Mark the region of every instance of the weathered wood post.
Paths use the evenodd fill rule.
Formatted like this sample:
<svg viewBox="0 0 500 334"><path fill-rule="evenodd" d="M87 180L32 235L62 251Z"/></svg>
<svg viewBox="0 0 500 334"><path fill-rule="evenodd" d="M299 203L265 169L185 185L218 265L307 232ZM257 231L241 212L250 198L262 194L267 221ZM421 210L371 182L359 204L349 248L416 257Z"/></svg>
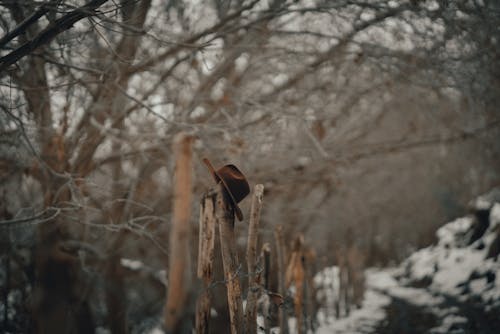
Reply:
<svg viewBox="0 0 500 334"><path fill-rule="evenodd" d="M306 324L305 329L306 333L310 331L315 332L316 322L315 324L315 319L317 312L316 292L316 288L314 282L314 275L316 272L316 251L311 247L307 247L303 252L304 263L303 264L305 269L306 277L304 284L304 290L305 312L304 312Z"/></svg>
<svg viewBox="0 0 500 334"><path fill-rule="evenodd" d="M192 158L192 145L193 137L180 132L174 139L173 147L175 162L174 192L172 228L170 235L170 253L168 271L168 287L165 311L165 325L167 333L183 333L190 332L189 318L187 312L187 306L189 299L191 284L191 265L189 248L190 246L190 229L189 224L191 200Z"/></svg>
<svg viewBox="0 0 500 334"><path fill-rule="evenodd" d="M364 293L364 269L365 257L357 246L353 245L348 249L347 254L347 258L349 277L349 283L351 294L351 299L350 301L352 305L358 308L361 307L362 302Z"/></svg>
<svg viewBox="0 0 500 334"><path fill-rule="evenodd" d="M270 321L271 310L271 306L269 298L270 281L271 259L271 247L269 243L264 243L261 250L261 255L260 255L263 267L262 282L267 295L267 302L264 303L263 316L264 314L264 330L265 334L269 334L271 326Z"/></svg>
<svg viewBox="0 0 500 334"><path fill-rule="evenodd" d="M261 250L261 257L263 264L263 280L262 278L264 289L269 292L270 286L270 281L271 259L271 247L269 243L264 243Z"/></svg>
<svg viewBox="0 0 500 334"><path fill-rule="evenodd" d="M285 297L286 297L285 278L285 274L286 266L285 268L286 256L286 250L283 233L283 229L282 225L277 225L274 232L276 242L277 260L278 282L278 293ZM285 310L282 305L279 310L279 321L280 333L287 334L289 333L288 326L288 321Z"/></svg>
<svg viewBox="0 0 500 334"><path fill-rule="evenodd" d="M215 201L215 212L216 222L219 228L223 268L227 292L231 334L244 333L244 321L243 307L239 277L241 268L238 259L236 242L234 230L234 224L235 214L241 222L243 219L243 214L237 204L248 195L250 191L249 185L245 177L235 165L229 164L217 170L212 165L208 159L204 157L203 161L217 183Z"/></svg>
<svg viewBox="0 0 500 334"><path fill-rule="evenodd" d="M347 261L347 250L343 246L339 253L337 261L339 268L339 297L338 299L339 317L344 317L348 316L350 312L349 289L349 269Z"/></svg>
<svg viewBox="0 0 500 334"><path fill-rule="evenodd" d="M230 326L232 334L239 334L244 333L243 310L240 281L239 282L240 265L238 259L234 228L234 209L226 197L223 185L219 182L216 198L216 219L219 230L224 274L227 289L228 305L230 317Z"/></svg>
<svg viewBox="0 0 500 334"><path fill-rule="evenodd" d="M260 293L260 273L257 268L256 259L259 223L260 219L260 213L262 205L264 186L261 184L257 184L254 188L252 199L247 247L246 253L249 284L247 296L247 302L245 312L245 321L246 333L252 334L257 333L257 325L256 321L257 311L257 303Z"/></svg>
<svg viewBox="0 0 500 334"><path fill-rule="evenodd" d="M286 287L288 288L291 284L295 284L294 308L297 321L297 333L299 334L304 333L304 313L303 315L304 298L305 270L303 260L303 250L304 238L302 234L299 234L294 242L293 250L291 255L289 264L286 271Z"/></svg>
<svg viewBox="0 0 500 334"><path fill-rule="evenodd" d="M216 221L215 214L215 209L216 191L208 191L203 197L201 201L199 224L199 243L198 254L197 277L203 281L203 290L197 301L196 308L196 333L201 334L208 334L209 330L209 326L211 299L209 288L213 280L213 262L214 258L215 230Z"/></svg>

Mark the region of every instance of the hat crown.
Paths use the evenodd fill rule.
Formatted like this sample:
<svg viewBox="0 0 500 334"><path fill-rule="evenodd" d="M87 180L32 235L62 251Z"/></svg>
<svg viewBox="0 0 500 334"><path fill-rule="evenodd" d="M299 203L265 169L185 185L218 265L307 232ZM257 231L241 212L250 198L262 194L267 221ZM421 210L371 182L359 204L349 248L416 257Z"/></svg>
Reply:
<svg viewBox="0 0 500 334"><path fill-rule="evenodd" d="M230 200L238 220L243 221L243 215L240 208L238 207L238 203L249 194L250 190L249 185L243 173L234 165L230 164L224 166L216 171L213 167L208 159L204 157L203 161L216 181L217 182L223 184L224 193L228 195L228 199Z"/></svg>
<svg viewBox="0 0 500 334"><path fill-rule="evenodd" d="M248 183L246 179L239 169L234 165L230 164L222 167L216 171L217 176L221 178L231 193L236 203L238 203L242 200L248 195L250 191Z"/></svg>

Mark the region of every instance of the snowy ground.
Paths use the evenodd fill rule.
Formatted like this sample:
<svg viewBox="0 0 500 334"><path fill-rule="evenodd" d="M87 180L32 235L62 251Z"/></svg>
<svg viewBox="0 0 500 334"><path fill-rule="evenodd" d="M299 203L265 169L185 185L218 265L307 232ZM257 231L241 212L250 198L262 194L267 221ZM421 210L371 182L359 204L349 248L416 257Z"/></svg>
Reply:
<svg viewBox="0 0 500 334"><path fill-rule="evenodd" d="M492 244L500 242L500 202L498 197L487 196L477 200L472 206L476 214L456 220L445 225L437 231L438 240L437 244L418 251L411 255L400 267L382 270L368 270L366 274L367 288L362 308L352 311L349 317L338 319L320 312L319 316L320 326L316 333L434 333L477 333L496 334L500 333L500 261L497 256L491 257ZM333 296L336 291L330 291Z"/></svg>

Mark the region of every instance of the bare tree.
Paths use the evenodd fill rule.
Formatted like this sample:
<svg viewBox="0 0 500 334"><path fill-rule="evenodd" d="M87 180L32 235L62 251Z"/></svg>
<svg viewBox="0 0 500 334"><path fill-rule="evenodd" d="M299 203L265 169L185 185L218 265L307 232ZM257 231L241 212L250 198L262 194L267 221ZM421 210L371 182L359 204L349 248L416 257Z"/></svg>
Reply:
<svg viewBox="0 0 500 334"><path fill-rule="evenodd" d="M167 261L171 214L173 161L170 146L173 136L184 129L199 137L199 145L194 147L195 176L202 176L196 159L202 152L243 166L247 175L266 184L266 210L261 218L263 229L280 222L316 241L318 252L327 252L332 241L340 242L345 226L355 225L361 251L371 246L396 258L418 244L430 242L435 222L460 210L466 199L498 181L499 85L498 5L493 1L266 1L214 1L196 5L188 1L43 1L4 1L0 5L0 81L0 160L2 229L22 226L27 237L36 227L37 240L22 246L33 251L28 264L34 274L24 274L25 292L33 290L33 323L38 331L56 333L67 324L73 332L84 332L98 323L120 334L132 327L129 317L155 315L163 301L152 297L142 304L127 293L131 280L124 272L124 259L135 258L144 262L137 271L152 279L141 294L165 296L164 286L146 268L161 269ZM193 191L202 193L209 183L202 177L193 179ZM96 303L106 305L104 320L95 317ZM387 239L398 252L387 253ZM417 233L405 233L414 226L419 226Z"/></svg>

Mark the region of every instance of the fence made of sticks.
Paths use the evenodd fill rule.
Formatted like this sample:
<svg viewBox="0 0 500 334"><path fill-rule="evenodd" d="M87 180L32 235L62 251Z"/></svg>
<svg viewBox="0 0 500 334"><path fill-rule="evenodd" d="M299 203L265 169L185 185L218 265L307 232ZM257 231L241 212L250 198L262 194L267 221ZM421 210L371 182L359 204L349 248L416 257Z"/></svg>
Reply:
<svg viewBox="0 0 500 334"><path fill-rule="evenodd" d="M167 333L191 333L194 327L196 333L210 333L213 325L212 315L215 298L221 298L220 294L214 295L214 286L221 284L225 286L229 319L227 326L231 333L271 333L271 328L279 328L280 333L303 333L314 332L317 326L316 315L321 304L314 278L318 270L317 256L313 247L307 245L303 233L292 234L292 240L285 236L285 226L279 223L274 229L273 240L262 244L260 237L260 216L264 201L264 186L256 183L251 192L251 207L248 216L248 235L246 239L246 268L239 256L235 230L239 225L235 223L235 204L223 182L218 182L201 196L199 208L198 249L196 268L192 268L190 251L191 241L189 222L189 205L191 198L191 153L192 137L183 134L178 136L174 144L176 162L174 184L173 223L170 238L170 254L168 266L168 285L164 319ZM351 259L342 257L340 278L344 277L337 293L343 300L342 305L347 306L360 302L359 287L354 288L349 279L356 277L360 270L354 270ZM214 263L217 256L222 258L223 280L216 280ZM191 273L196 271L197 283L192 280ZM289 318L294 318L293 326L289 325ZM220 255L215 252L220 248Z"/></svg>

